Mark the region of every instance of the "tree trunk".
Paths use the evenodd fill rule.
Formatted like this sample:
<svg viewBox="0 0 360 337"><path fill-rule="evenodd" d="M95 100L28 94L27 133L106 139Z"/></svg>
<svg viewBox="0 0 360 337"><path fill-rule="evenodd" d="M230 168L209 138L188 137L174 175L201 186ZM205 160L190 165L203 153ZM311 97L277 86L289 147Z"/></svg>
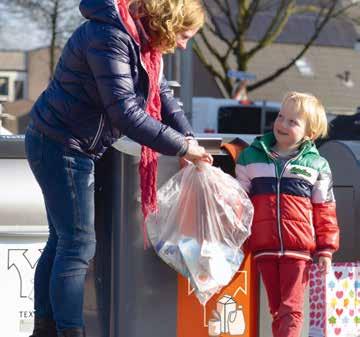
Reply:
<svg viewBox="0 0 360 337"><path fill-rule="evenodd" d="M49 73L50 77L49 79L50 81L53 77L55 68L56 50L57 32L57 21L59 13L58 12L58 4L59 6L58 0L55 0L53 10L53 12L51 16L51 39L49 51L49 59L50 57L49 64Z"/></svg>

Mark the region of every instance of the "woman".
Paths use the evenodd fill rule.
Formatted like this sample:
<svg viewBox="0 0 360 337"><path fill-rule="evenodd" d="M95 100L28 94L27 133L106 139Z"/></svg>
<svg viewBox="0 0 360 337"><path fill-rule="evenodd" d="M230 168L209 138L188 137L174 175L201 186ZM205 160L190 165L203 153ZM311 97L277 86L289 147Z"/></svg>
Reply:
<svg viewBox="0 0 360 337"><path fill-rule="evenodd" d="M126 0L81 0L80 11L87 21L76 30L65 46L55 72L54 78L35 104L31 113L32 121L26 133L26 149L29 162L34 174L42 189L49 223L49 238L35 271L35 325L32 337L51 337L55 336L74 337L84 336L83 321L83 303L84 281L89 262L95 252L94 209L94 163L114 141L124 134L143 145L139 170L141 179L142 207L145 216L156 208L156 151L168 155L178 155L192 161L201 160L213 161L211 156L192 139L192 130L184 114L173 97L162 74L162 53L185 47L188 41L204 23L204 12L198 0L136 0L128 4Z"/></svg>

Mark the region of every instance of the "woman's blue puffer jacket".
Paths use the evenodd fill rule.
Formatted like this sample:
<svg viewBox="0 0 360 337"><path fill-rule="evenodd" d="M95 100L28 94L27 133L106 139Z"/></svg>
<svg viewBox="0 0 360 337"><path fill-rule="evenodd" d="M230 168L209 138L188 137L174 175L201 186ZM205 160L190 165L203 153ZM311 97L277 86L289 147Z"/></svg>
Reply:
<svg viewBox="0 0 360 337"><path fill-rule="evenodd" d="M47 88L37 100L31 112L34 126L48 136L95 159L100 158L107 148L122 135L126 135L136 141L166 155L182 154L186 152L187 146L184 135L191 134L192 130L183 112L168 87L165 78L161 79L162 122L155 120L145 112L149 81L148 74L141 64L139 47L133 38L127 33L117 7L116 0L81 0L80 11L87 20L73 34L65 46L55 71L54 77Z"/></svg>

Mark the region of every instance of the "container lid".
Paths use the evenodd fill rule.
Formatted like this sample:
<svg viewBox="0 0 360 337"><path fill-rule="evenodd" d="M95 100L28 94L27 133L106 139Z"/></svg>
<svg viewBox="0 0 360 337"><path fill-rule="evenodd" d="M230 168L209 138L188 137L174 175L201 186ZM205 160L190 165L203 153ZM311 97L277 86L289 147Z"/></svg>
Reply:
<svg viewBox="0 0 360 337"><path fill-rule="evenodd" d="M0 135L0 158L24 158L26 157L25 152L24 140L25 136L23 135Z"/></svg>
<svg viewBox="0 0 360 337"><path fill-rule="evenodd" d="M115 142L112 146L119 151L129 155L140 157L141 153L141 145L126 136L122 136L119 140ZM223 140L222 137L195 137L199 144L201 146L205 147L206 151L214 155L227 155L227 153L220 148Z"/></svg>
<svg viewBox="0 0 360 337"><path fill-rule="evenodd" d="M198 140L199 145L204 147L208 153L212 154L217 155L226 155L227 153L221 149L221 145L223 140L222 137L196 137L197 142Z"/></svg>

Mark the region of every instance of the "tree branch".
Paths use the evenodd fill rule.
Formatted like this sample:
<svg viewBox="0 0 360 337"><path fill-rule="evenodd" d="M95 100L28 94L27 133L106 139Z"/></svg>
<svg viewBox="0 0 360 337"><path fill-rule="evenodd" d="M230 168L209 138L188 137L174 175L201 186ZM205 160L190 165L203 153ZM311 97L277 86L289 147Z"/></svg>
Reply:
<svg viewBox="0 0 360 337"><path fill-rule="evenodd" d="M215 56L219 62L222 62L223 60L223 56L221 56L217 50L211 44L207 38L204 31L203 30L198 33L198 36L200 36L206 46L213 56Z"/></svg>
<svg viewBox="0 0 360 337"><path fill-rule="evenodd" d="M217 36L222 40L226 40L225 36L223 35L219 25L216 19L216 15L213 13L208 4L204 1L204 6L208 14L210 21L215 28L214 33Z"/></svg>
<svg viewBox="0 0 360 337"><path fill-rule="evenodd" d="M214 67L206 58L199 47L199 46L196 40L194 40L193 43L193 49L196 54L199 58L202 63L210 72L212 74L216 77L223 81L224 77L224 76L214 68Z"/></svg>
<svg viewBox="0 0 360 337"><path fill-rule="evenodd" d="M252 2L251 0L250 6L249 6L246 14L243 19L244 20L242 26L243 31L246 32L250 27L252 21L259 9L259 8L261 1L262 0L253 0Z"/></svg>
<svg viewBox="0 0 360 337"><path fill-rule="evenodd" d="M195 40L194 39L193 48L193 49L196 54L199 58L201 62L210 73L221 81L227 91L231 90L232 85L230 80L226 75L229 69L229 67L227 63L225 58L223 56L221 59L217 58L217 60L219 63L222 69L222 73L221 73L217 70L215 68L204 55L201 50L197 41Z"/></svg>
<svg viewBox="0 0 360 337"><path fill-rule="evenodd" d="M232 11L229 0L225 0L223 5L220 0L212 0L218 8L219 9L221 13L213 13L207 1L203 2L205 8L212 23L220 30L220 28L217 21L222 19L223 18L227 18L229 26L234 34L236 35L237 34L237 30L235 25L233 21L231 11Z"/></svg>
<svg viewBox="0 0 360 337"><path fill-rule="evenodd" d="M263 36L256 46L255 46L246 53L246 58L250 59L250 58L260 50L273 43L282 32L290 17L294 8L293 5L294 5L293 1L282 0L280 6L279 4L278 10L264 35Z"/></svg>
<svg viewBox="0 0 360 337"><path fill-rule="evenodd" d="M230 44L228 40L221 34L218 33L209 23L205 22L204 26L208 31L209 32L222 41L229 46L230 46ZM202 33L204 32L204 29L203 29L199 32Z"/></svg>
<svg viewBox="0 0 360 337"><path fill-rule="evenodd" d="M318 37L325 26L331 18L334 11L336 7L337 1L335 1L330 9L329 9L327 14L321 23L316 29L312 36L295 58L286 65L282 67L277 70L272 74L259 81L252 85L248 85L248 91L252 91L265 84L270 82L292 67L296 62L298 60L302 57L311 46Z"/></svg>

